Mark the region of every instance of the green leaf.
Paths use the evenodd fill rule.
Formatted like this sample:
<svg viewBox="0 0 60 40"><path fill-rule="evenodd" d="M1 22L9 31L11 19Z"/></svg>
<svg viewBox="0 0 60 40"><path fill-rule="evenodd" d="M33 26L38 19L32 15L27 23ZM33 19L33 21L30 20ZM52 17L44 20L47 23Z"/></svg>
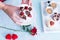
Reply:
<svg viewBox="0 0 60 40"><path fill-rule="evenodd" d="M31 31L28 29L27 27L27 31Z"/></svg>
<svg viewBox="0 0 60 40"><path fill-rule="evenodd" d="M25 30L25 26L23 26L23 30Z"/></svg>
<svg viewBox="0 0 60 40"><path fill-rule="evenodd" d="M30 24L28 25L23 25L24 27L28 27L32 25Z"/></svg>

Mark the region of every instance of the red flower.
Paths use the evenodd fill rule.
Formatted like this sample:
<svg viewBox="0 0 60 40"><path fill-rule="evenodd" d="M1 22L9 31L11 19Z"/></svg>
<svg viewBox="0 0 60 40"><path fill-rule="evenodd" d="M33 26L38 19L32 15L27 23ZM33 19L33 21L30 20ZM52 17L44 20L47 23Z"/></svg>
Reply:
<svg viewBox="0 0 60 40"><path fill-rule="evenodd" d="M31 31L31 34L34 35L37 33L37 30L35 26Z"/></svg>
<svg viewBox="0 0 60 40"><path fill-rule="evenodd" d="M0 0L2 2L7 1L5 0Z"/></svg>
<svg viewBox="0 0 60 40"><path fill-rule="evenodd" d="M6 39L11 39L11 35L9 34L7 34L6 37Z"/></svg>
<svg viewBox="0 0 60 40"><path fill-rule="evenodd" d="M18 38L19 37L15 34L12 34L12 38L13 40Z"/></svg>

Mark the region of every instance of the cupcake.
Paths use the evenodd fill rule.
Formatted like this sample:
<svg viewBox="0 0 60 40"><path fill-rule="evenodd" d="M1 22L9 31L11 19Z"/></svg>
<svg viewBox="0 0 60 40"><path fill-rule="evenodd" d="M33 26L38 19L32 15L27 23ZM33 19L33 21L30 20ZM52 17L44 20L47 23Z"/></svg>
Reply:
<svg viewBox="0 0 60 40"><path fill-rule="evenodd" d="M56 8L57 4L54 2L52 2L51 5L52 8Z"/></svg>
<svg viewBox="0 0 60 40"><path fill-rule="evenodd" d="M52 10L53 11L51 7L47 7L46 10L46 11L48 14L52 14Z"/></svg>
<svg viewBox="0 0 60 40"><path fill-rule="evenodd" d="M21 20L20 21L22 22L21 25L28 25L32 23L32 7L26 4L22 4L20 7L20 12L17 14L20 16Z"/></svg>

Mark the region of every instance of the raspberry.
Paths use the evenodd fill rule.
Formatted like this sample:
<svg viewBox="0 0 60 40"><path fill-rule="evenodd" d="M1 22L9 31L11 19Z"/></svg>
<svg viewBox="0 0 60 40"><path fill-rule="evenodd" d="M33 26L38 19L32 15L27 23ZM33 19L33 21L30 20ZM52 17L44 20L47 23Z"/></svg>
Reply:
<svg viewBox="0 0 60 40"><path fill-rule="evenodd" d="M28 6L26 6L23 8L27 10L28 8Z"/></svg>
<svg viewBox="0 0 60 40"><path fill-rule="evenodd" d="M12 34L12 38L13 40L18 38L19 37L15 34Z"/></svg>
<svg viewBox="0 0 60 40"><path fill-rule="evenodd" d="M24 15L22 18L26 20L26 16Z"/></svg>
<svg viewBox="0 0 60 40"><path fill-rule="evenodd" d="M6 37L6 39L11 39L11 35L9 34L7 34Z"/></svg>
<svg viewBox="0 0 60 40"><path fill-rule="evenodd" d="M29 11L33 10L31 9L33 8L29 7Z"/></svg>
<svg viewBox="0 0 60 40"><path fill-rule="evenodd" d="M29 17L33 17L32 16L29 11L26 11L26 15Z"/></svg>
<svg viewBox="0 0 60 40"><path fill-rule="evenodd" d="M21 18L26 20L26 15L25 17L24 12L20 12L20 16Z"/></svg>
<svg viewBox="0 0 60 40"><path fill-rule="evenodd" d="M29 12L28 17L32 17L32 16Z"/></svg>
<svg viewBox="0 0 60 40"><path fill-rule="evenodd" d="M21 12L23 9L23 7L20 7Z"/></svg>
<svg viewBox="0 0 60 40"><path fill-rule="evenodd" d="M20 16L23 16L24 14L24 12L20 12Z"/></svg>

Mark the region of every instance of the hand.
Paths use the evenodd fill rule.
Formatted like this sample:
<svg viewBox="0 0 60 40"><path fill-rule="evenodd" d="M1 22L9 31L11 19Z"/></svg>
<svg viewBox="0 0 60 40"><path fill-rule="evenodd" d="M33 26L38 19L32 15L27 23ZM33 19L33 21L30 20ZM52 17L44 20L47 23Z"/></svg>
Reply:
<svg viewBox="0 0 60 40"><path fill-rule="evenodd" d="M0 9L1 9L6 5L4 3L0 1Z"/></svg>
<svg viewBox="0 0 60 40"><path fill-rule="evenodd" d="M7 1L5 0L0 0L2 2Z"/></svg>
<svg viewBox="0 0 60 40"><path fill-rule="evenodd" d="M22 22L19 21L21 20L20 17L16 14L18 13L13 13L12 15L14 16L11 16L12 19L16 24L21 25Z"/></svg>
<svg viewBox="0 0 60 40"><path fill-rule="evenodd" d="M12 19L16 24L21 25L22 22L20 22L20 18L17 14L16 11L20 10L19 9L19 7L14 6L2 3L1 1L0 3L0 8Z"/></svg>

